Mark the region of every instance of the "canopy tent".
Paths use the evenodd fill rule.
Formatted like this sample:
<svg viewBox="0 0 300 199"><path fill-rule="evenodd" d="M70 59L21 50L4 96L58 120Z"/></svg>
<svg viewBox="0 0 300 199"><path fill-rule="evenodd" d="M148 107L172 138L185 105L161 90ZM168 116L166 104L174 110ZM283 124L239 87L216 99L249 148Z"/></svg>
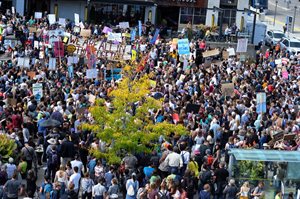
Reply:
<svg viewBox="0 0 300 199"><path fill-rule="evenodd" d="M242 160L259 161L278 162L300 162L300 152L298 151L293 151L273 150L269 150L249 149L230 149L230 154L233 155L236 160Z"/></svg>

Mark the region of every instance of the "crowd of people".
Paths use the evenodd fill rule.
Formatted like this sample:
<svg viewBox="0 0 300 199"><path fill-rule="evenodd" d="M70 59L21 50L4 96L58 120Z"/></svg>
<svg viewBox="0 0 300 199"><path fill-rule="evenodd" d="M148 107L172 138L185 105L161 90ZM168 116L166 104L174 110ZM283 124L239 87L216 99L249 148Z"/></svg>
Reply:
<svg viewBox="0 0 300 199"><path fill-rule="evenodd" d="M89 154L89 147L102 147L100 141L93 132L81 130L80 125L89 121L90 114L86 112L79 114L77 110L91 106L88 95L92 94L99 98L104 98L109 103L109 93L117 84L116 80L107 81L101 73L106 69L107 57L99 57L96 64L99 74L97 79L87 79L84 75L87 68L84 52L78 55L79 59L78 63L74 64L74 76L69 75L67 60L67 54L57 62L56 70L48 70L49 60L54 55L52 47L47 45L47 32L52 29L57 29L58 25L49 25L47 17L38 20L16 15L1 15L0 30L2 34L2 41L18 32L20 44L6 47L5 52L12 58L1 62L0 81L0 108L1 132L16 142L17 148L13 157L1 160L0 183L0 198L15 199L21 195L28 198L40 197L47 198L123 198L129 199L140 198L159 199L170 198L181 199L197 197L201 199L265 198L264 182L260 182L253 189L247 180L241 185L229 175L228 167L229 157L228 151L233 148L293 150L300 150L300 140L298 136L300 131L299 96L299 83L298 56L284 49L270 48L265 52L259 50L254 60L241 61L235 56L222 58L222 48L219 55L209 58L212 63L207 66L207 58L203 58L202 53L210 48L202 38L190 39L190 56L179 56L177 48L168 38L158 37L154 44L150 42L156 29L144 28L141 37L136 36L133 42L127 41L138 53L137 59L141 60L146 54L148 58L140 73L145 74L153 73L156 86L150 91L162 93L163 99L161 109L154 113L155 123L166 121L175 124L183 124L191 134L181 137L173 136L160 139L161 148L149 154L127 154L120 165L110 165L103 159L98 159ZM265 92L267 97L265 113L256 113L256 92ZM86 28L92 30L91 40L103 39L102 26L84 24ZM221 91L222 83L234 82L234 92L229 96L224 96ZM33 95L32 85L40 82L43 86L43 95L39 100ZM17 67L18 57L31 57L30 68ZM54 128L50 128L43 125L49 118L60 123ZM73 35L74 23L69 21L63 29ZM45 165L43 184L37 184L38 174ZM295 135L292 139L277 139L279 133ZM32 26L37 27L37 32L33 33L28 30ZM176 113L180 116L177 122L171 116ZM42 45L34 48L34 41L40 41ZM194 111L187 111L190 105L198 108ZM29 76L28 71L36 72L35 78ZM289 73L287 78L282 77L283 70ZM13 105L7 101L12 98L17 100ZM280 190L276 195L276 199L282 197Z"/></svg>

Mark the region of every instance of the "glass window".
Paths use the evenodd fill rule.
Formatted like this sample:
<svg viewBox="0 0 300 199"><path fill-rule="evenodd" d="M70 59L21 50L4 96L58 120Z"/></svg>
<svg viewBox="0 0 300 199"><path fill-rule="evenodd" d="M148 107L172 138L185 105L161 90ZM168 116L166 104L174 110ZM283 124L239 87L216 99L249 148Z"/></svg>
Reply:
<svg viewBox="0 0 300 199"><path fill-rule="evenodd" d="M274 33L274 38L282 38L286 36L282 33Z"/></svg>
<svg viewBox="0 0 300 199"><path fill-rule="evenodd" d="M300 42L290 42L290 47L299 48L300 48Z"/></svg>
<svg viewBox="0 0 300 199"><path fill-rule="evenodd" d="M181 8L181 15L189 15L187 14L192 15L193 13L193 8Z"/></svg>
<svg viewBox="0 0 300 199"><path fill-rule="evenodd" d="M282 43L286 46L289 47L288 43L290 43L286 40L285 39Z"/></svg>

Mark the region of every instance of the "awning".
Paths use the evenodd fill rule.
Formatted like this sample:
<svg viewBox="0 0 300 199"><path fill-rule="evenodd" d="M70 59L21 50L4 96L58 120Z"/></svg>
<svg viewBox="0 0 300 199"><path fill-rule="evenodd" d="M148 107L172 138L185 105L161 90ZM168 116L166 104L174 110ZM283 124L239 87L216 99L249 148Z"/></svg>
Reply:
<svg viewBox="0 0 300 199"><path fill-rule="evenodd" d="M141 5L154 6L155 2L154 0L91 0L91 2L99 3L116 4L120 4L137 5Z"/></svg>
<svg viewBox="0 0 300 199"><path fill-rule="evenodd" d="M298 151L293 151L273 150L268 150L250 149L230 149L229 153L233 155L234 156L236 160L241 160L260 161L279 162L300 162L300 152Z"/></svg>

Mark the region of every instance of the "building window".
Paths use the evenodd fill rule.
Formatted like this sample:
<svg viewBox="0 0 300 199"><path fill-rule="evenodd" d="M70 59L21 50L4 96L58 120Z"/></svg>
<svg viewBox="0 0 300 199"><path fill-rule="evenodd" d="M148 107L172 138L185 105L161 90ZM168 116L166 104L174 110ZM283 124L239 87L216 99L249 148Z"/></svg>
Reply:
<svg viewBox="0 0 300 199"><path fill-rule="evenodd" d="M180 19L179 23L182 24L188 24L186 23L190 22L194 25L196 25L205 24L206 12L206 8L185 8L187 7L179 9L181 10L180 15Z"/></svg>

